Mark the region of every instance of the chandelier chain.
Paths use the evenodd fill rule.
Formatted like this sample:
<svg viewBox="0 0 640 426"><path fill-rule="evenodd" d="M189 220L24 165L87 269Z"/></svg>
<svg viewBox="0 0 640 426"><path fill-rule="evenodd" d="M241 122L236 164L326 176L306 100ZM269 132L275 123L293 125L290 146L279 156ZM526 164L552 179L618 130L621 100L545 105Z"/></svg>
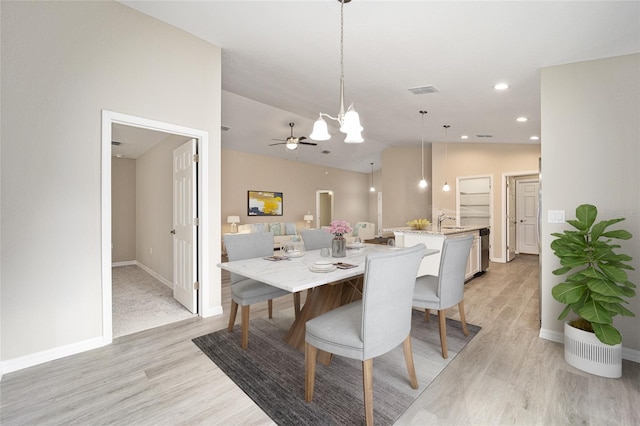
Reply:
<svg viewBox="0 0 640 426"><path fill-rule="evenodd" d="M343 14L344 8L344 0L342 0L341 3L341 18L340 41L340 55L341 77L341 81L344 80L344 64L343 60L344 54L343 55L344 45L344 12Z"/></svg>

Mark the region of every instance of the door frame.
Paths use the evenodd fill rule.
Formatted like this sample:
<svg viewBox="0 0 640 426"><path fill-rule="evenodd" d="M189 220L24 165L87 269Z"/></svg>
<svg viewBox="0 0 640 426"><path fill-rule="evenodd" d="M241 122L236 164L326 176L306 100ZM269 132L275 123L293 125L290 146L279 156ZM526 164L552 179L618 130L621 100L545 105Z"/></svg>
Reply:
<svg viewBox="0 0 640 426"><path fill-rule="evenodd" d="M507 209L507 195L508 197L507 188L508 178L513 177L515 178L534 175L539 175L539 170L530 170L528 171L523 171L502 173L501 182L501 201L500 224L500 228L502 231L501 241L502 239L502 249L500 253L500 258L496 257L494 261L506 263L506 251L508 243L507 234L508 234Z"/></svg>
<svg viewBox="0 0 640 426"><path fill-rule="evenodd" d="M326 194L330 195L331 203L330 208L331 220L333 220L334 212L334 194L333 190L327 189L320 189L316 191L316 228L320 230L320 222L321 202L321 194Z"/></svg>
<svg viewBox="0 0 640 426"><path fill-rule="evenodd" d="M112 204L111 195L111 154L112 124L118 124L181 135L191 138L196 139L199 153L198 180L198 216L199 220L198 233L198 259L194 259L198 266L198 274L200 285L198 301L198 315L203 316L205 309L204 303L209 299L210 287L209 270L210 254L209 240L207 236L209 232L209 215L208 208L209 202L208 179L209 168L208 159L208 132L203 130L195 129L111 111L102 110L101 136L101 247L102 278L103 340L105 344L111 343L113 338L112 321L112 255L111 248L112 244L111 225Z"/></svg>

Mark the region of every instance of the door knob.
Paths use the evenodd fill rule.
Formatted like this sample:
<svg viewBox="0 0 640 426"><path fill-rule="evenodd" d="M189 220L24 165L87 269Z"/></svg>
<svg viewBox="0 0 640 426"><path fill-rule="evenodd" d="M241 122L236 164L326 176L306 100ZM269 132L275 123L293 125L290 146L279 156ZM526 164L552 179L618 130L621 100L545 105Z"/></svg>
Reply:
<svg viewBox="0 0 640 426"><path fill-rule="evenodd" d="M174 235L175 235L176 232L175 229L173 229L169 232Z"/></svg>

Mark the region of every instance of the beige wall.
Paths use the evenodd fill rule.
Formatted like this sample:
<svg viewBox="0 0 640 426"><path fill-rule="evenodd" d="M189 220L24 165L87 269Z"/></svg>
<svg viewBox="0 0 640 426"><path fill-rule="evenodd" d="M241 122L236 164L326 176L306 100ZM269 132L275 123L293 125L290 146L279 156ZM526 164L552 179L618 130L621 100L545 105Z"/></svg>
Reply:
<svg viewBox="0 0 640 426"><path fill-rule="evenodd" d="M212 195L208 208L211 226L205 238L219 242L219 187L220 77L221 49L202 40L115 2L2 2L1 6L2 115L1 212L2 223L1 238L1 360L21 365L104 344L103 327L101 208L101 110L113 111L208 131L210 144L208 189ZM220 305L220 273L213 261L210 268L211 288L209 304ZM219 258L219 245L212 244L212 259Z"/></svg>
<svg viewBox="0 0 640 426"><path fill-rule="evenodd" d="M112 157L112 263L136 260L136 186L136 161L132 159L120 158Z"/></svg>
<svg viewBox="0 0 640 426"><path fill-rule="evenodd" d="M173 150L184 144L188 140L184 137L171 135L137 159L136 176L136 260L170 282L173 282L173 236L170 232L173 225Z"/></svg>
<svg viewBox="0 0 640 426"><path fill-rule="evenodd" d="M433 167L433 216L436 217L440 211L448 215L456 215L456 178L483 175L490 175L493 183L491 243L491 259L500 259L504 254L502 215L502 174L537 171L540 154L540 145L534 144L519 145L515 144L497 144L449 143L445 154L445 143L432 143ZM446 180L452 189L448 192L441 191L442 186Z"/></svg>
<svg viewBox="0 0 640 426"><path fill-rule="evenodd" d="M553 238L550 234L572 228L566 224L549 224L546 219L549 210L564 210L567 219L575 218L575 208L584 202L598 206L600 220L626 217L625 221L617 225L633 234L632 240L620 242L620 252L631 255L636 270L628 272L630 282L640 283L640 125L640 54L544 68L541 75L542 141L542 282L542 337L562 338L563 323L556 318L564 307L551 297L551 288L562 280L551 273L560 264L549 247ZM640 362L640 296L636 295L627 306L637 317L615 317L614 322L623 335L623 357Z"/></svg>
<svg viewBox="0 0 640 426"><path fill-rule="evenodd" d="M425 145L424 171L428 186L423 189L418 186L422 172L420 156L422 148L394 147L386 149L382 152L382 170L381 175L382 183L381 187L382 193L382 218L383 228L402 227L410 220L418 218L426 218L431 220L431 199L433 186L431 181L431 149Z"/></svg>
<svg viewBox="0 0 640 426"><path fill-rule="evenodd" d="M238 215L242 224L279 221L296 223L299 231L307 226L302 217L309 211L315 216L316 190L332 190L334 194L334 219L346 220L353 224L358 221L366 221L369 217L369 191L369 174L360 173L286 160L229 150L222 150L222 232L230 232L230 225L225 222L228 215ZM283 192L283 216L271 217L247 217L247 194L248 190Z"/></svg>

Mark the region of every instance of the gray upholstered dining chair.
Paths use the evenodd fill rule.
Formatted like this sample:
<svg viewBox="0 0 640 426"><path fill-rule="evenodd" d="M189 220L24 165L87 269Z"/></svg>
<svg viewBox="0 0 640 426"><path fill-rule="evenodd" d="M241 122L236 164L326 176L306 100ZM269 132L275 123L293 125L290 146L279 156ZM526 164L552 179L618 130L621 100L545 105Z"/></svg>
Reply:
<svg viewBox="0 0 640 426"><path fill-rule="evenodd" d="M324 248L331 248L332 244L333 235L327 231L323 229L315 229L311 230L301 230L301 235L306 251L313 250Z"/></svg>
<svg viewBox="0 0 640 426"><path fill-rule="evenodd" d="M362 361L365 417L367 426L373 424L373 358L388 352L403 343L404 356L412 387L417 390L418 384L413 361L410 335L412 311L411 305L416 276L421 261L425 253L425 244L419 244L410 248L371 255L366 257L362 299L334 309L306 322L305 347L305 400L310 403L314 394L315 368L318 350Z"/></svg>
<svg viewBox="0 0 640 426"><path fill-rule="evenodd" d="M233 330L239 304L241 308L242 348L247 350L248 344L248 336L250 305L262 301L268 300L268 316L272 319L272 299L290 294L290 292L231 272L230 277L232 298L228 328L229 333ZM273 234L265 232L264 233L230 234L223 236L229 261L241 260L269 256L273 255Z"/></svg>
<svg viewBox="0 0 640 426"><path fill-rule="evenodd" d="M468 259L474 236L470 235L462 238L446 238L442 247L439 271L438 276L425 275L417 278L413 298L413 307L425 308L425 319L429 321L430 309L438 310L440 339L443 359L448 357L446 334L446 319L445 310L457 304L464 335L468 335L468 331L465 316L463 298L466 268Z"/></svg>

